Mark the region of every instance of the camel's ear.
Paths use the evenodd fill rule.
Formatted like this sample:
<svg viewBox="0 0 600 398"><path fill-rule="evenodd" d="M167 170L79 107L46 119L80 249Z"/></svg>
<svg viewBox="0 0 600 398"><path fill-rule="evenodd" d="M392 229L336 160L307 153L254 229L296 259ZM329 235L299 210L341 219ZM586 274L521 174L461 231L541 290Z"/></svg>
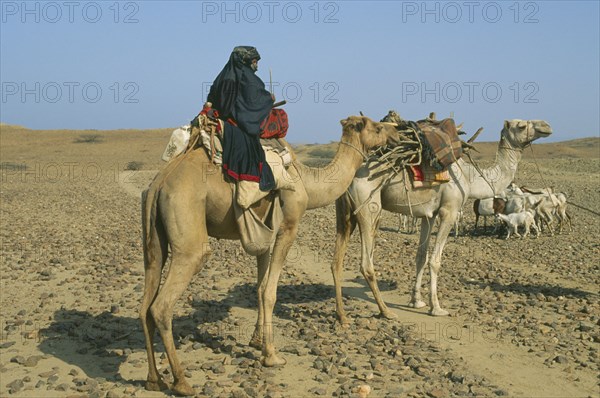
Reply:
<svg viewBox="0 0 600 398"><path fill-rule="evenodd" d="M504 129L507 130L509 129L510 122L509 120L505 120L504 123Z"/></svg>
<svg viewBox="0 0 600 398"><path fill-rule="evenodd" d="M341 121L340 119L340 123L343 127L344 126L347 124L348 120L349 119L342 119Z"/></svg>

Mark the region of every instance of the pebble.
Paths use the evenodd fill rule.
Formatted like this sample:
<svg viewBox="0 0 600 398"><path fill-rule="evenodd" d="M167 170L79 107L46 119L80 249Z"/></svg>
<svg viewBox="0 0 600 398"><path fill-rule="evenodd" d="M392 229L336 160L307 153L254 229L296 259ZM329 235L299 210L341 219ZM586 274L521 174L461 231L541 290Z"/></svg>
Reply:
<svg viewBox="0 0 600 398"><path fill-rule="evenodd" d="M586 322L581 322L579 326L579 330L583 332L588 332L593 330L594 329L594 325L590 323Z"/></svg>
<svg viewBox="0 0 600 398"><path fill-rule="evenodd" d="M560 364L564 364L568 363L568 359L567 357L563 355L559 355L554 358L554 361Z"/></svg>
<svg viewBox="0 0 600 398"><path fill-rule="evenodd" d="M56 391L68 391L70 387L69 386L67 383L62 383L58 385L55 388Z"/></svg>
<svg viewBox="0 0 600 398"><path fill-rule="evenodd" d="M366 385L361 385L357 388L356 393L358 394L359 398L365 398L370 394L372 389L371 388L370 386L365 384Z"/></svg>
<svg viewBox="0 0 600 398"><path fill-rule="evenodd" d="M10 393L12 394L20 391L24 386L24 382L20 379L17 379L11 382L6 385L8 388Z"/></svg>
<svg viewBox="0 0 600 398"><path fill-rule="evenodd" d="M308 390L308 391L313 394L321 396L323 396L327 395L327 391L325 388L321 387L314 387Z"/></svg>
<svg viewBox="0 0 600 398"><path fill-rule="evenodd" d="M430 391L427 394L433 398L444 398L448 396L449 396L449 392L447 390L439 388L435 388Z"/></svg>
<svg viewBox="0 0 600 398"><path fill-rule="evenodd" d="M27 367L35 367L42 358L41 356L30 356L24 361L23 365Z"/></svg>
<svg viewBox="0 0 600 398"><path fill-rule="evenodd" d="M11 358L10 361L12 363L24 364L25 360L26 359L22 356L18 355Z"/></svg>
<svg viewBox="0 0 600 398"><path fill-rule="evenodd" d="M37 375L43 378L49 378L47 377L53 376L58 373L58 370L54 369L50 370L46 372L43 372Z"/></svg>

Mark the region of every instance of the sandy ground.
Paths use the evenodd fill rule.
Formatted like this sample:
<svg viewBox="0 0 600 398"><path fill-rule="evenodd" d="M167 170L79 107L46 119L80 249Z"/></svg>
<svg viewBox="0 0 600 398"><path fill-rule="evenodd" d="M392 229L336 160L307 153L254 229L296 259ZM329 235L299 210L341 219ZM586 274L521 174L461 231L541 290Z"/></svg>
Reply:
<svg viewBox="0 0 600 398"><path fill-rule="evenodd" d="M414 274L417 235L397 231L398 216L386 212L379 233L374 258L384 299L399 318L395 322L379 318L373 298L359 271L360 243L356 232L348 249L344 279L345 306L354 323L346 330L336 324L332 278L329 271L335 231L334 206L307 212L281 278L276 309L276 344L289 363L281 369L261 368L258 351L247 346L256 319L256 271L254 259L244 253L238 242L211 240L215 255L195 278L175 309L174 331L188 379L200 396L246 397L357 396L369 386L371 397L513 396L518 397L599 397L600 297L600 217L570 205L575 232L553 236L544 234L538 239L500 239L490 231L473 230L474 219L469 202L465 208L465 235L448 239L439 283L440 299L452 316L438 319L406 306ZM39 132L2 126L0 137L2 169L0 196L1 237L0 396L30 397L73 396L110 397L161 397L169 394L143 390L147 364L138 312L143 286L143 270L139 194L161 166L159 159L169 135L168 130L96 132L53 131ZM528 149L518 171L517 182L534 186L553 185L576 204L600 212L600 154L597 139L533 146L537 165ZM171 376L161 343L157 343L159 363L167 379ZM481 144L483 163L492 159L494 144ZM99 134L98 143L75 143L84 134ZM140 170L127 170L129 162L139 162Z"/></svg>

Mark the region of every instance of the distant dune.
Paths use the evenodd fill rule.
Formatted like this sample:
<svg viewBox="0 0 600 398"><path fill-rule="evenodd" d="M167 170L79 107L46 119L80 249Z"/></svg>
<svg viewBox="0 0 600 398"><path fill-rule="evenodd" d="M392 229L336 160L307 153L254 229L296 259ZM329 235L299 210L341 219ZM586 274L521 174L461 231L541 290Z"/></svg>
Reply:
<svg viewBox="0 0 600 398"><path fill-rule="evenodd" d="M99 142L116 143L126 146L134 145L135 140L146 148L155 147L161 154L174 128L148 129L90 130L32 130L25 127L0 123L0 132L4 139L9 138L17 138L12 135L17 134L25 140L36 140L39 133L44 133L44 138L57 145L62 141L70 143L76 142L79 137L93 134L99 136ZM589 137L559 142L545 143L541 140L532 145L535 158L600 158L600 137ZM334 156L338 146L337 141L326 144L292 144L300 160L310 165L319 165L325 163ZM475 146L478 152L473 152L474 159L492 159L495 155L498 142L476 142ZM531 156L531 149L526 149L523 155L527 158Z"/></svg>

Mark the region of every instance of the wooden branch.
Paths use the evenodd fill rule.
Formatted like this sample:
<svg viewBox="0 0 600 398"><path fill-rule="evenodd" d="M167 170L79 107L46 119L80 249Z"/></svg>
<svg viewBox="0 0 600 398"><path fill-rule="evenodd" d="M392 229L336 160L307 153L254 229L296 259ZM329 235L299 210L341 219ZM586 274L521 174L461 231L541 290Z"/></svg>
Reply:
<svg viewBox="0 0 600 398"><path fill-rule="evenodd" d="M483 130L483 127L480 127L476 132L467 142L469 144L475 141L475 140L478 136Z"/></svg>

